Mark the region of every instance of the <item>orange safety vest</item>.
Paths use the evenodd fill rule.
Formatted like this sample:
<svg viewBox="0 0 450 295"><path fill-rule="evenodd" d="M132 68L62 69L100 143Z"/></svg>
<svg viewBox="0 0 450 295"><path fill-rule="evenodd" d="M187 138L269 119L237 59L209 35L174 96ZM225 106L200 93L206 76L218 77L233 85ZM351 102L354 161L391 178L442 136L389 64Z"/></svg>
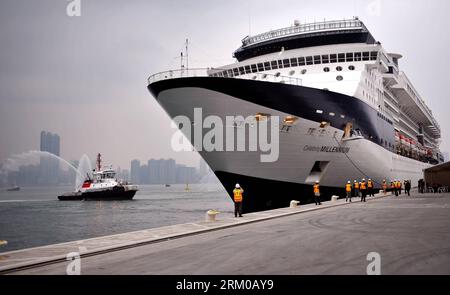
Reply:
<svg viewBox="0 0 450 295"><path fill-rule="evenodd" d="M346 184L345 188L346 186L346 192L351 192L351 184Z"/></svg>
<svg viewBox="0 0 450 295"><path fill-rule="evenodd" d="M359 183L355 182L357 183L354 183L354 187L355 189L359 189Z"/></svg>
<svg viewBox="0 0 450 295"><path fill-rule="evenodd" d="M396 182L396 188L401 188L401 183L400 182Z"/></svg>
<svg viewBox="0 0 450 295"><path fill-rule="evenodd" d="M240 189L235 189L233 190L234 198L234 202L242 202L243 198L242 190Z"/></svg>
<svg viewBox="0 0 450 295"><path fill-rule="evenodd" d="M371 188L369 189L373 188L373 182L372 181L368 181L368 188Z"/></svg>
<svg viewBox="0 0 450 295"><path fill-rule="evenodd" d="M365 182L361 182L361 190L366 190L366 183Z"/></svg>
<svg viewBox="0 0 450 295"><path fill-rule="evenodd" d="M316 194L321 192L320 191L319 184L314 184L313 188L313 192Z"/></svg>
<svg viewBox="0 0 450 295"><path fill-rule="evenodd" d="M382 186L383 190L386 190L387 188L387 184L384 182Z"/></svg>
<svg viewBox="0 0 450 295"><path fill-rule="evenodd" d="M391 186L390 184L391 188L395 188L394 182L393 184L391 181Z"/></svg>

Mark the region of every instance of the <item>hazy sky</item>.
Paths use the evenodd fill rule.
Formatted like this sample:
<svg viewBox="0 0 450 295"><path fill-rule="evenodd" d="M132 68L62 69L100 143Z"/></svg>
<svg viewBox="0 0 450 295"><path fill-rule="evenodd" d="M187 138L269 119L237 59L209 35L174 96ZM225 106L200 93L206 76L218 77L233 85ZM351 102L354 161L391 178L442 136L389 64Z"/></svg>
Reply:
<svg viewBox="0 0 450 295"><path fill-rule="evenodd" d="M180 62L177 58L187 37L190 41L190 67L217 66L233 62L231 55L249 31L253 34L288 26L296 19L303 21L341 19L359 15L377 40L381 41L387 50L403 54L400 65L433 111L441 126L443 141L441 147L443 151L450 151L450 98L448 94L450 59L448 52L450 41L448 13L450 2L446 0L423 0L277 1L217 1L81 0L81 17L69 17L66 13L67 0L0 0L0 162L12 154L39 148L40 131L44 129L61 135L61 153L65 159L76 160L85 152L91 157L101 151L106 162L128 168L130 160L135 158L145 161L150 158L174 158L179 162L196 166L200 157L192 152L176 153L171 150L170 139L174 130L170 128L170 119L146 89L146 79L152 73L178 67Z"/></svg>

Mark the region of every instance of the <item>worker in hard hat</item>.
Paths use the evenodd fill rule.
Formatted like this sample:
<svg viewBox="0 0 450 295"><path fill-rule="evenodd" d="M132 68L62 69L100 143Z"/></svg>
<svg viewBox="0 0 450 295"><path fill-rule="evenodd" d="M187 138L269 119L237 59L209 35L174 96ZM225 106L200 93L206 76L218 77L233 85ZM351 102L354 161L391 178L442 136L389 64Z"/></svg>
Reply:
<svg viewBox="0 0 450 295"><path fill-rule="evenodd" d="M347 203L349 199L349 202L352 202L352 188L351 181L348 181L346 185L345 184L346 197L346 201Z"/></svg>
<svg viewBox="0 0 450 295"><path fill-rule="evenodd" d="M237 217L239 213L239 218L240 217L242 217L242 211L243 193L244 191L238 183L235 185L235 189L233 191L233 196L235 207L235 217Z"/></svg>
<svg viewBox="0 0 450 295"><path fill-rule="evenodd" d="M354 196L355 198L360 197L359 188L359 182L358 184L357 180L354 180L353 188Z"/></svg>
<svg viewBox="0 0 450 295"><path fill-rule="evenodd" d="M367 188L367 184L365 179L363 178L360 184L361 198L361 202L366 202Z"/></svg>
<svg viewBox="0 0 450 295"><path fill-rule="evenodd" d="M320 188L319 181L316 181L314 185L313 184L313 189L315 201L316 206L317 205L322 205L320 199Z"/></svg>
<svg viewBox="0 0 450 295"><path fill-rule="evenodd" d="M374 193L374 182L369 177L367 184L367 191L368 195L373 197L375 196Z"/></svg>

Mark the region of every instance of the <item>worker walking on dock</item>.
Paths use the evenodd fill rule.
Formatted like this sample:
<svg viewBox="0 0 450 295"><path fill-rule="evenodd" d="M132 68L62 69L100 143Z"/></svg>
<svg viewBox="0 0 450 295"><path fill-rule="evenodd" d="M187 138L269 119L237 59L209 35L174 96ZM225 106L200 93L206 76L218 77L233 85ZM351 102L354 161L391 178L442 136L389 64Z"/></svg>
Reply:
<svg viewBox="0 0 450 295"><path fill-rule="evenodd" d="M409 197L410 196L411 184L412 183L408 180L405 180L405 195L406 193Z"/></svg>
<svg viewBox="0 0 450 295"><path fill-rule="evenodd" d="M320 199L320 188L319 181L316 181L313 187L313 189L315 200L315 204L318 205L322 205Z"/></svg>
<svg viewBox="0 0 450 295"><path fill-rule="evenodd" d="M372 180L370 178L367 183L367 187L369 196L375 197L374 196L374 184Z"/></svg>
<svg viewBox="0 0 450 295"><path fill-rule="evenodd" d="M352 186L350 181L348 181L345 187L346 193L346 201L347 203L349 199L349 202L352 202Z"/></svg>
<svg viewBox="0 0 450 295"><path fill-rule="evenodd" d="M360 183L361 197L361 202L366 202L367 188L367 184L365 180L366 179L362 179L362 182Z"/></svg>
<svg viewBox="0 0 450 295"><path fill-rule="evenodd" d="M387 185L386 180L383 180L382 188L383 190L384 195L388 194L387 193Z"/></svg>
<svg viewBox="0 0 450 295"><path fill-rule="evenodd" d="M233 191L234 200L235 206L235 217L237 217L239 213L239 218L240 217L242 217L242 210L243 194L244 190L241 188L239 184L236 184L235 188Z"/></svg>
<svg viewBox="0 0 450 295"><path fill-rule="evenodd" d="M354 196L355 198L360 197L359 192L359 184L355 179L354 182L353 188L354 194Z"/></svg>

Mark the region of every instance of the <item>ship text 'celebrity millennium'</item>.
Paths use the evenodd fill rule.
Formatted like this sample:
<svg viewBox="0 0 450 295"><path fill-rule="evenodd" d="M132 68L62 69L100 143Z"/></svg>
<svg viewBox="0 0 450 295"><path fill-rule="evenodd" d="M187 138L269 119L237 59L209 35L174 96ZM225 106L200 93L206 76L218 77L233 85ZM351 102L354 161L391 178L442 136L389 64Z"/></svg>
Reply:
<svg viewBox="0 0 450 295"><path fill-rule="evenodd" d="M203 116L215 116L227 123L226 117L243 118L254 117L256 122L278 120L271 125L278 126L279 154L276 161L262 162L259 154L248 150L198 150L231 196L235 184L239 183L245 190L244 213L288 206L290 201L297 198L302 204L312 201L312 184L320 180L322 196L343 195L345 182L351 179L372 178L379 189L383 180L406 179L416 183L421 178L423 169L444 161L439 149L441 132L433 114L407 77L399 68L400 54L386 52L381 43L376 41L360 19L301 24L297 20L293 26L243 38L241 47L234 52L235 63L218 68L172 70L155 74L148 78L148 89L171 117L187 116L191 123L189 128L180 128L190 140L196 125L194 114L196 108L201 108ZM243 123L223 124L224 129L231 128L248 130L236 141L252 142L251 130L255 125Z"/></svg>

